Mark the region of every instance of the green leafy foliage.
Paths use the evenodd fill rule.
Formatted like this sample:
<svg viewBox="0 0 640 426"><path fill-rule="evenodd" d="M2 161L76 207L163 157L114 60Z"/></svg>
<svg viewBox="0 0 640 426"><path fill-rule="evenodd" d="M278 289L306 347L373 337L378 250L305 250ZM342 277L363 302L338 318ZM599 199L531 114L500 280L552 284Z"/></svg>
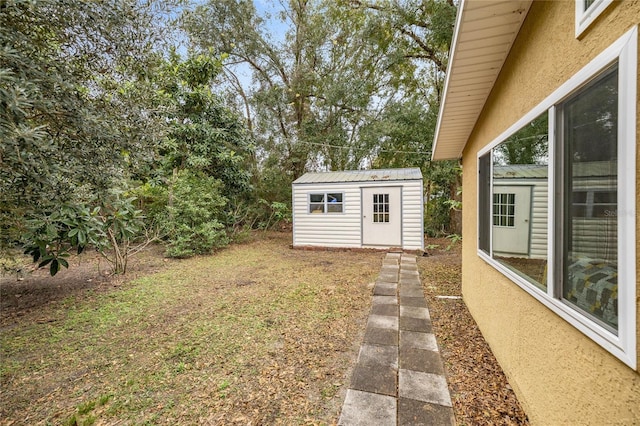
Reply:
<svg viewBox="0 0 640 426"><path fill-rule="evenodd" d="M174 52L162 68L162 74L157 77L162 91L167 96L167 100L173 107L168 119L170 123L167 136L160 145L161 162L165 175L171 175L174 170L188 170L200 171L208 176L214 177L223 183L222 193L227 197L244 196L250 189L249 181L251 177L249 164L254 148L243 122L236 113L224 105L221 98L212 92L211 87L221 68L221 62L213 56L212 52L209 51L183 59Z"/></svg>
<svg viewBox="0 0 640 426"><path fill-rule="evenodd" d="M80 253L88 246L92 246L114 265L114 273L125 273L129 244L138 236L142 226L142 213L134 207L135 198L126 198L122 192L114 191L108 196L94 201L95 207L91 208L85 205L62 205L51 211L44 211L27 219L25 223L25 232L21 241L25 249L25 254L32 256L34 262L38 262L38 267L49 266L51 276L55 275L62 267L69 267L67 259L72 251Z"/></svg>
<svg viewBox="0 0 640 426"><path fill-rule="evenodd" d="M99 206L92 210L85 206L67 205L62 205L49 212L44 211L32 216L25 221L25 231L22 241L25 248L25 254L32 256L33 262L37 262L39 267L48 266L52 276L58 273L60 266L68 267L67 258L71 250L75 250L80 254L88 244L98 244L106 236L99 215Z"/></svg>
<svg viewBox="0 0 640 426"><path fill-rule="evenodd" d="M271 18L287 28L284 40L273 40L268 31L265 15L261 15L252 2L237 0L212 0L201 4L185 15L183 25L196 46L204 51L210 49L227 55L222 68L227 90L235 94L239 105L243 105L248 125L257 143L257 166L252 183L256 189L253 205L260 200L290 204L290 183L306 170L339 170L375 167L420 167L424 172L429 208L438 213L429 227L443 232L456 227L444 202L456 195L460 169L456 163L430 164L430 152L456 13L454 2L444 0L336 1L281 2L282 15ZM251 83L239 78L240 64L252 71Z"/></svg>
<svg viewBox="0 0 640 426"><path fill-rule="evenodd" d="M221 220L224 214L224 209L227 203L227 199L221 195L222 182L201 172L196 172L187 170L179 174L173 185L173 198L168 208L169 216L167 225L169 229L169 235L168 254L173 257L188 257L193 255L210 253L214 249L226 246L229 242L224 224Z"/></svg>
<svg viewBox="0 0 640 426"><path fill-rule="evenodd" d="M152 91L131 91L131 87L146 87L146 73L154 68L157 50L161 46L162 12L168 6L164 1L148 2L110 0L98 2L13 0L0 4L0 140L2 157L0 168L0 249L24 243L28 252L54 274L67 264L65 257L69 250L87 246L107 247L110 242L105 227L94 208L108 208L96 200L108 198L110 190L124 187L128 175L143 169L155 155L155 142L163 132L164 124L157 116ZM126 232L124 224L117 232Z"/></svg>

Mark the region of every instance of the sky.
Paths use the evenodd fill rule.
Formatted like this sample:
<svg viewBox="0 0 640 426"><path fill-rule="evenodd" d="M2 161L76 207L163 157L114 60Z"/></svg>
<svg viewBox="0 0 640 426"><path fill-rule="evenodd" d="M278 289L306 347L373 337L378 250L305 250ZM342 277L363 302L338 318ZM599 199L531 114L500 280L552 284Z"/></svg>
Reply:
<svg viewBox="0 0 640 426"><path fill-rule="evenodd" d="M285 34L287 29L286 23L282 22L278 15L285 9L281 1L273 0L254 0L254 4L260 16L266 17L270 15L271 18L267 20L267 28L275 40L280 41L284 41Z"/></svg>
<svg viewBox="0 0 640 426"><path fill-rule="evenodd" d="M288 27L286 22L283 22L280 18L280 13L284 11L285 7L282 0L254 0L254 4L259 15L265 19L266 28L274 41L284 43L286 32ZM235 72L244 88L251 87L251 68L246 64L242 64L235 67Z"/></svg>

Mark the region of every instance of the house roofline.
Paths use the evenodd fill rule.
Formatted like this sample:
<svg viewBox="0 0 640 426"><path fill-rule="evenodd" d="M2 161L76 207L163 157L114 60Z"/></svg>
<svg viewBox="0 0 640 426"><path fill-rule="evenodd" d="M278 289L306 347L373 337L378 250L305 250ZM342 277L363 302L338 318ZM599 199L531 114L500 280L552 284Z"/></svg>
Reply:
<svg viewBox="0 0 640 426"><path fill-rule="evenodd" d="M461 0L458 11L443 95L437 122L432 152L432 160L458 159L462 156L462 152L494 85L529 10L533 0L498 1L494 0Z"/></svg>

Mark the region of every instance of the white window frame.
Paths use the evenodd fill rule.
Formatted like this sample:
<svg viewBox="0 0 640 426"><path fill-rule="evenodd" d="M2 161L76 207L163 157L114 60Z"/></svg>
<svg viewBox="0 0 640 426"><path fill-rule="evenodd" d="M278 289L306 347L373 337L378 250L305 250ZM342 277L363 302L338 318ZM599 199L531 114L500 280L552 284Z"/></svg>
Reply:
<svg viewBox="0 0 640 426"><path fill-rule="evenodd" d="M491 257L492 249L491 227L489 235L489 254L482 250L478 241L477 255L502 273L532 296L634 370L637 370L636 326L637 322L636 301L636 208L636 123L638 27L636 26L621 37L544 100L485 147L477 153L477 164L479 170L481 157L540 115L549 112L549 148L548 201L549 209L547 258L548 262L547 289L543 291ZM586 315L571 307L555 296L554 289L555 258L563 253L555 253L555 208L554 189L556 184L554 155L556 142L555 131L556 105L562 102L617 61L618 65L619 92L618 99L618 225L619 232L618 245L619 298L618 311L619 320L617 335ZM481 235L480 226L487 226L478 220L478 235ZM478 210L478 219L482 216Z"/></svg>
<svg viewBox="0 0 640 426"><path fill-rule="evenodd" d="M578 38L595 20L614 0L596 0L587 8L585 8L585 0L575 0L575 37Z"/></svg>
<svg viewBox="0 0 640 426"><path fill-rule="evenodd" d="M344 204L345 193L342 191L317 191L313 192L309 192L307 198L307 214L328 214L332 215L343 214L345 213L345 202ZM342 197L342 201L338 203L342 208L340 212L329 212L328 206L333 203L328 202L328 194L340 194ZM310 208L311 204L323 204L323 213L311 213ZM323 195L323 202L311 202L311 195Z"/></svg>

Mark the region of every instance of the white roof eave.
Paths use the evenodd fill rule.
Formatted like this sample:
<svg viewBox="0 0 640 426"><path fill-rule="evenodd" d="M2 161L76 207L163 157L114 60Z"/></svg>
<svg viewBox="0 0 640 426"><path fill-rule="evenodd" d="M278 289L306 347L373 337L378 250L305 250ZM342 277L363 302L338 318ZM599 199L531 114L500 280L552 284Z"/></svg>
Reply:
<svg viewBox="0 0 640 426"><path fill-rule="evenodd" d="M443 96L438 117L432 152L432 160L458 159L462 156L462 152L509 53L510 49L531 6L532 0L461 0L457 16Z"/></svg>

